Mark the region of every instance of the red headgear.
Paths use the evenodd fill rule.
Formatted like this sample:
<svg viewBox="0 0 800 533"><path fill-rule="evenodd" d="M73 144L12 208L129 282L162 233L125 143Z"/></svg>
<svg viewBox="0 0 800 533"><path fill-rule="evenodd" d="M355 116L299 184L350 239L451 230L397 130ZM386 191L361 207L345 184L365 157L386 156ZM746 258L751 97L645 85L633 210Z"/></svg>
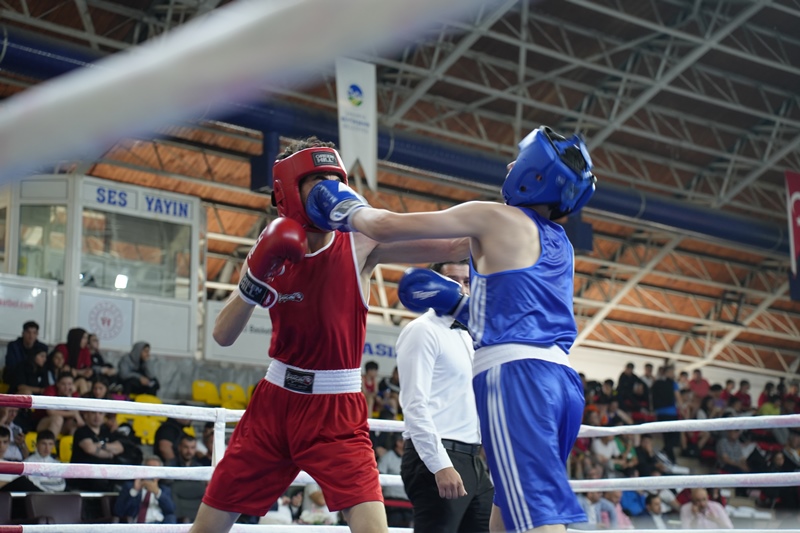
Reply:
<svg viewBox="0 0 800 533"><path fill-rule="evenodd" d="M307 176L317 174L334 174L339 176L343 183L348 184L347 172L339 155L335 149L326 147L314 147L301 150L283 159L276 161L273 166L273 186L275 202L279 216L291 218L298 222L308 231L322 231L315 227L308 217L300 195L300 181Z"/></svg>

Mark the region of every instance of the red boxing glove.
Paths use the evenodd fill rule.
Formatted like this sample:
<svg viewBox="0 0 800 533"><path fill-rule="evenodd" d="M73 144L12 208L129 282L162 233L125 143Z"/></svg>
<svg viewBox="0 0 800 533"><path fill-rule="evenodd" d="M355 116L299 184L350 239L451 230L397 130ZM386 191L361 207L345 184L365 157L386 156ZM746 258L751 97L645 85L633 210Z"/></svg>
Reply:
<svg viewBox="0 0 800 533"><path fill-rule="evenodd" d="M259 305L266 308L272 307L277 299L277 293L268 283L276 276L281 274L286 261L297 263L303 258L307 250L306 233L300 224L292 219L281 217L272 221L260 235L257 241L247 256L248 269L239 281L239 295L243 300L252 305Z"/></svg>

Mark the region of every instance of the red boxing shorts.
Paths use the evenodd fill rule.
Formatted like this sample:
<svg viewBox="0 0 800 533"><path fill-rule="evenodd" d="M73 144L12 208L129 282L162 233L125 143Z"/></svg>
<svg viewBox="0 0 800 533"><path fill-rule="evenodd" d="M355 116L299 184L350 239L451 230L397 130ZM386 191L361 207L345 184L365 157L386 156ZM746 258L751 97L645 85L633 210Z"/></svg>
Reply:
<svg viewBox="0 0 800 533"><path fill-rule="evenodd" d="M243 417L235 429L223 458L216 467L203 499L204 503L216 509L262 517L283 494L302 470L309 474L321 487L329 510L337 511L370 501L383 501L376 462L368 432L365 397L360 393L322 394L305 394L293 392L261 379Z"/></svg>

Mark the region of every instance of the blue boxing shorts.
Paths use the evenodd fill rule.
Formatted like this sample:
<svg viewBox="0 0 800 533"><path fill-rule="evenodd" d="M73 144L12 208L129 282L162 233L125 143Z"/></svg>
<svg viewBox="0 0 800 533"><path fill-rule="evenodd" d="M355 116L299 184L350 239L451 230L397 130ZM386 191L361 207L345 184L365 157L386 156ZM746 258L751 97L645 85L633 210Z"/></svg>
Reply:
<svg viewBox="0 0 800 533"><path fill-rule="evenodd" d="M538 359L517 359L494 366L476 375L473 382L483 441L495 487L494 503L501 511L506 531L522 532L545 525L585 522L587 518L568 482L567 462L580 428L584 407L583 387L578 373L568 366Z"/></svg>

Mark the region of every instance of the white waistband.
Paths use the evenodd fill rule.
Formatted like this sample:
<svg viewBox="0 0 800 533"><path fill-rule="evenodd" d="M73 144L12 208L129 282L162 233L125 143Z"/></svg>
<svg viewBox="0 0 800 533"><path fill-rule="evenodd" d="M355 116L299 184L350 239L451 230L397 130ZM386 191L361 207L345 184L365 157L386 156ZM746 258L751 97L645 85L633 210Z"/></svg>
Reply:
<svg viewBox="0 0 800 533"><path fill-rule="evenodd" d="M265 378L269 382L291 391L304 394L335 394L361 392L362 383L360 368L339 370L307 370L285 364L274 359L269 366Z"/></svg>
<svg viewBox="0 0 800 533"><path fill-rule="evenodd" d="M520 344L502 344L486 347L482 347L475 351L473 366L473 377L495 366L522 359L537 359L563 365L571 368L567 354L557 346L543 347Z"/></svg>

